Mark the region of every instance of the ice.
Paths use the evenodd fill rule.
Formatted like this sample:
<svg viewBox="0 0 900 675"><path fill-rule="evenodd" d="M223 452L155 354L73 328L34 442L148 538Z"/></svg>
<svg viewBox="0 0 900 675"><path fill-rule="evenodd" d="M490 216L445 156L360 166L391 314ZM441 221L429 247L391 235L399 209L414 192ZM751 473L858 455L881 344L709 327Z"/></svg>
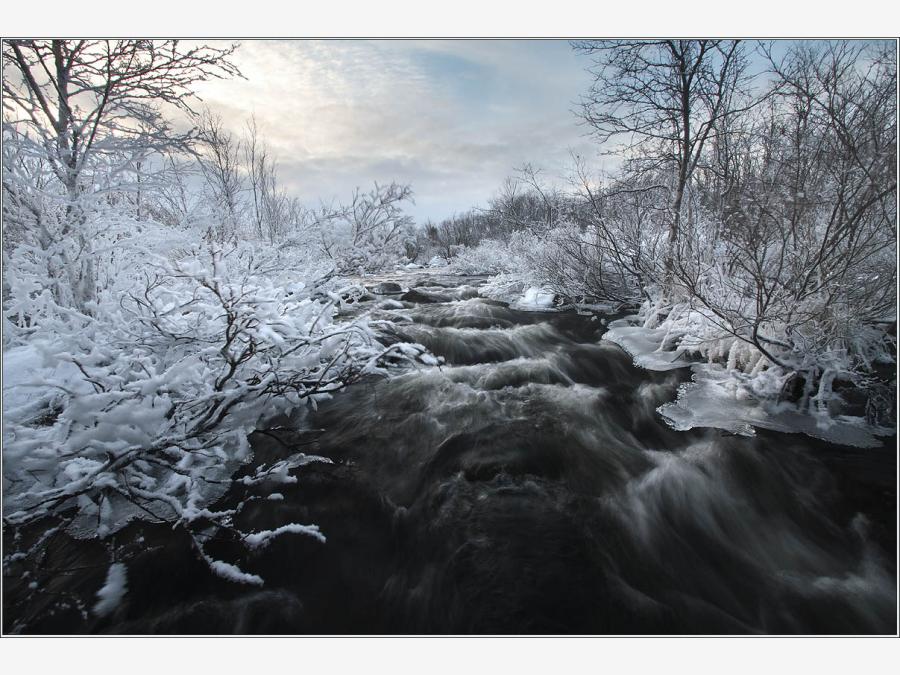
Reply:
<svg viewBox="0 0 900 675"><path fill-rule="evenodd" d="M882 443L875 437L893 431L870 426L863 418L845 416L830 417L827 412L815 413L799 409L796 404L777 401L784 377L780 370L764 370L758 357L747 375L738 366L738 360L744 358L745 344L734 340L727 352L727 368L715 363L698 363L682 340L685 333L672 327L648 328L634 324L635 316L612 321L602 339L621 346L631 356L635 365L653 371L666 371L689 367L692 371L692 382L681 387L676 401L660 406L657 411L675 430L709 427L722 429L735 434L753 436L755 427L787 433L801 433L833 443L858 447L877 447Z"/></svg>
<svg viewBox="0 0 900 675"><path fill-rule="evenodd" d="M864 448L881 446L881 442L874 435L879 430L868 427L864 419L845 416L836 418L800 412L794 404L756 398L734 373L714 364L698 364L693 366L692 382L680 386L677 401L660 406L657 411L676 430L687 430L699 427L719 428L740 435L754 436L754 427L786 433L801 433L833 443Z"/></svg>
<svg viewBox="0 0 900 675"><path fill-rule="evenodd" d="M603 339L618 345L631 355L635 365L652 371L666 371L690 366L692 362L682 349L669 350L663 349L673 338L681 336L663 328L652 329L635 326L626 318L610 322L608 331L603 335Z"/></svg>

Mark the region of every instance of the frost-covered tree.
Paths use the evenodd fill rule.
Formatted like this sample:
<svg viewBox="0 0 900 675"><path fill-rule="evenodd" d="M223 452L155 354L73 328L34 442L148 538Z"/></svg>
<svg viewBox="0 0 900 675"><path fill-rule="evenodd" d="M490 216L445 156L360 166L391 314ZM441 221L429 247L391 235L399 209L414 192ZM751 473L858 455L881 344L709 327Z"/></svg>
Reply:
<svg viewBox="0 0 900 675"><path fill-rule="evenodd" d="M729 189L723 211L706 213L707 225L695 242L680 247L676 274L702 311L725 331L748 342L773 362L788 368L809 371L821 370L827 354L838 368L868 367L873 356L871 326L894 319L896 268L896 63L893 50L871 44L848 41L797 45L781 58L769 57L774 79L773 101L748 126L740 150L742 161Z"/></svg>
<svg viewBox="0 0 900 675"><path fill-rule="evenodd" d="M245 175L242 169L242 154L243 148L241 139L226 129L220 117L207 110L201 114L199 125L197 151L198 163L205 182L205 201L210 221L207 225L206 235L208 239L219 242L234 241L240 231L245 211L242 199L242 193L245 187Z"/></svg>
<svg viewBox="0 0 900 675"><path fill-rule="evenodd" d="M314 218L321 252L334 262L337 269L344 271L375 271L395 262L404 256L413 219L403 211L403 203L412 201L413 197L411 186L393 182L386 185L375 184L373 188L367 192L355 189L350 203L322 209Z"/></svg>
<svg viewBox="0 0 900 675"><path fill-rule="evenodd" d="M44 176L55 180L42 191L42 200L53 199L56 208L31 200L27 206L21 193L34 184L22 187L16 166L4 160L3 192L30 212L28 232L32 244L48 252L48 269L58 301L88 313L96 292L92 237L85 227L96 204L92 198L116 187L117 176L134 171L144 157L186 144L191 134L174 132L163 113L162 105L189 112L194 98L193 86L199 81L239 74L230 59L234 46L222 49L205 46L188 47L175 40L16 40L3 41L3 142L21 147L21 156L40 161ZM102 175L101 187L94 180Z"/></svg>
<svg viewBox="0 0 900 675"><path fill-rule="evenodd" d="M243 144L244 162L246 170L253 232L256 237L274 243L284 238L290 229L302 219L297 199L292 200L285 191L279 186L277 164L259 133L255 117L251 117L246 126L245 140Z"/></svg>
<svg viewBox="0 0 900 675"><path fill-rule="evenodd" d="M677 241L684 215L685 197L692 176L707 146L716 136L723 122L743 108L739 96L746 80L747 58L743 43L735 40L600 40L576 42L574 47L592 58L591 73L595 80L581 102L581 116L607 150L630 158L632 169L646 175L653 174L661 178L656 187L666 192L669 210L668 239L672 245Z"/></svg>

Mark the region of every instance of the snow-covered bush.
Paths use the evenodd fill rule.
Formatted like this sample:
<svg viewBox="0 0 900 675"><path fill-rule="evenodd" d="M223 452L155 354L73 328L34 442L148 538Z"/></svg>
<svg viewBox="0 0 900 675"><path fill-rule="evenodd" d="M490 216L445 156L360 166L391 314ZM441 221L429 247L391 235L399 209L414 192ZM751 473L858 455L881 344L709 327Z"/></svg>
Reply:
<svg viewBox="0 0 900 675"><path fill-rule="evenodd" d="M230 528L234 510L210 510L228 488L236 470L250 459L247 435L276 415L298 411L365 375L385 372L387 360L414 358L422 350L408 345L381 346L365 321L335 322L336 308L352 290L336 287L334 282L298 275L273 251L210 248L185 251L175 260L161 256L146 262L135 273L143 279L129 288L102 295L90 317L54 305L41 294L30 302L44 312L19 319L22 302L14 303L6 321L20 322L27 338L5 358L19 364L14 391L4 391L4 520L8 527L22 526L52 515L76 537L107 537L135 518L171 523L189 530L200 553L217 573L245 582L262 582L222 561L214 561L203 553L203 534L210 525ZM296 454L271 466L261 466L243 482L294 481L286 472L312 459ZM295 527L317 537L316 527L291 523ZM37 376L30 380L21 369L31 369ZM238 533L249 544L252 533ZM14 288L13 295L31 290Z"/></svg>
<svg viewBox="0 0 900 675"><path fill-rule="evenodd" d="M514 233L505 241L484 239L477 247L462 249L451 261L451 269L462 274L489 274L516 277L526 284L544 286L569 298L593 298L601 300L633 301L641 296L635 277L604 255L597 231L590 227L583 229L574 224L565 223L541 234L524 229Z"/></svg>
<svg viewBox="0 0 900 675"><path fill-rule="evenodd" d="M462 247L450 261L450 266L453 271L460 274L497 274L514 272L521 269L520 262L512 252L508 244L497 240L488 239L471 248Z"/></svg>
<svg viewBox="0 0 900 675"><path fill-rule="evenodd" d="M408 244L415 239L412 218L403 212L403 203L412 201L412 191L409 186L396 183L381 185L377 184L368 192L355 191L349 204L333 208L327 208L317 215L313 224L321 254L332 262L338 271L346 273L374 272L393 267L399 261L405 258Z"/></svg>
<svg viewBox="0 0 900 675"><path fill-rule="evenodd" d="M602 301L633 302L641 297L640 277L610 254L605 244L606 234L596 227L590 224L583 228L573 224L566 224L548 232L536 254L530 258L530 265L534 276L539 277L561 294L573 298L591 298Z"/></svg>
<svg viewBox="0 0 900 675"><path fill-rule="evenodd" d="M411 222L400 207L412 197L409 187L393 184L355 195L350 205L324 211L318 220L277 185L275 165L253 123L244 138L233 134L217 119L193 109L195 83L239 73L229 58L237 46L219 48L151 40L4 40L3 181L4 523L14 534L61 531L80 537L109 537L133 518L170 523L190 532L198 552L218 574L253 583L261 581L205 554L203 538L224 527L252 548L285 531L320 536L315 527L291 522L269 533L238 533L232 528L232 510L213 510L240 467L249 460L248 434L276 414L301 411L363 375L384 372L388 364L419 357L420 346L379 344L364 319L340 323L336 307L364 290L342 287L336 272L379 269L403 258ZM244 466L244 484L291 479L287 471L311 459L296 454L270 466ZM178 133L163 114L162 102L188 115L196 126ZM110 570L111 588L125 582Z"/></svg>

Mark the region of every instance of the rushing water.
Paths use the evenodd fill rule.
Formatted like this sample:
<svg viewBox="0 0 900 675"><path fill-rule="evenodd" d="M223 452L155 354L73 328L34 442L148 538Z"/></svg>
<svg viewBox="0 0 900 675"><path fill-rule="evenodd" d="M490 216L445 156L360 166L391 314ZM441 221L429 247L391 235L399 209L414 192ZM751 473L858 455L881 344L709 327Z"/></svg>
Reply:
<svg viewBox="0 0 900 675"><path fill-rule="evenodd" d="M129 590L124 608L111 618L81 622L64 613L36 622L32 630L61 631L364 633L892 633L896 631L896 455L892 439L884 448L863 451L828 445L802 436L770 433L747 439L712 431L675 432L654 411L672 398L685 373L654 374L637 369L617 346L601 342L604 321L571 313L523 313L477 296L477 280L417 274L397 279L417 292L364 303L359 309L387 321L384 339L419 342L447 361L442 367L417 368L397 377L357 384L319 408L303 432L286 425L255 437L256 456L267 461L298 449L332 458L333 464L311 464L299 470L299 483L279 488L284 500L252 502L239 517L241 528L274 528L286 522L317 523L329 540L324 545L304 536L283 535L265 549L239 559L242 567L267 579L263 589L228 584L212 577L171 530L145 529L146 552L129 563ZM240 550L223 541L221 556L234 560ZM100 572L82 586L92 590L103 580Z"/></svg>

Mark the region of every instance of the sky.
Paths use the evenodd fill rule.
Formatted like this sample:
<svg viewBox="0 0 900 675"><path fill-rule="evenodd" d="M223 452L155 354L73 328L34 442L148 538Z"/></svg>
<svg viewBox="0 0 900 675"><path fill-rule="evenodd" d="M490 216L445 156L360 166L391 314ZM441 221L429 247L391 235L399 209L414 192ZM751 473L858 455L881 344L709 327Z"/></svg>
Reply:
<svg viewBox="0 0 900 675"><path fill-rule="evenodd" d="M565 40L505 40L416 41L412 40L252 40L242 42L233 59L246 78L203 82L195 90L209 108L221 115L227 127L238 132L251 113L279 163L279 177L288 191L309 203L347 198L355 188L394 180L412 185L416 203L408 210L418 221L436 220L484 203L516 168L528 161L541 168L548 181L564 179L570 165L570 151L591 159L598 150L573 111L590 83L587 57L577 54Z"/></svg>

